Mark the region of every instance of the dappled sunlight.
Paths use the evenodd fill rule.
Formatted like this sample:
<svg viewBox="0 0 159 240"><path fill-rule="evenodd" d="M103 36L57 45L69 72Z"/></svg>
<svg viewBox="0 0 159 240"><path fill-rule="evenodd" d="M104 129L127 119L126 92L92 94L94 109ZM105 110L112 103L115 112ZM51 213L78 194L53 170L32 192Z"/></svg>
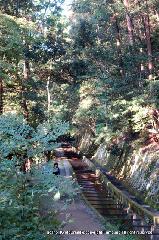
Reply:
<svg viewBox="0 0 159 240"><path fill-rule="evenodd" d="M158 48L159 42L158 20L159 18L157 1L134 1L126 0L122 1L60 0L35 0L18 1L9 0L0 2L0 145L0 175L2 190L0 195L2 222L2 239L44 239L48 238L47 232L51 229L57 229L61 226L57 216L60 204L66 205L76 198L79 191L74 171L81 177L84 183L90 178L97 183L102 173L108 176L108 184L110 188L111 177L121 182L144 201L157 209L159 208L159 80ZM88 184L89 195L93 189L92 184ZM98 164L93 168L94 163Z"/></svg>
<svg viewBox="0 0 159 240"><path fill-rule="evenodd" d="M154 196L158 194L159 192L159 187L157 183L158 181L158 176L159 172L157 167L156 169L157 163L158 162L154 159L157 158L158 158L158 154L151 149L151 152L148 152L142 153L142 149L140 149L140 151L138 155L136 153L135 158L134 166L133 164L132 167L130 171L130 176L131 178L129 180L135 188L136 188L140 191L144 191L147 192L147 197L151 196L152 195Z"/></svg>
<svg viewBox="0 0 159 240"><path fill-rule="evenodd" d="M94 161L103 166L105 165L105 170L108 175L108 169L110 174L111 175L115 175L122 182L126 184L126 186L130 186L131 191L140 194L140 191L144 197L145 195L145 200L154 199L157 205L158 200L159 188L158 179L159 173L158 166L159 162L158 153L156 146L159 147L155 144L149 144L145 147L143 143L140 148L128 154L124 162L124 153L118 164L118 157L115 158L112 154L108 153L107 144L101 144L97 151L93 157ZM111 168L113 165L118 167ZM105 157L108 156L108 158Z"/></svg>
<svg viewBox="0 0 159 240"><path fill-rule="evenodd" d="M82 109L86 110L90 108L92 106L93 102L92 98L88 98L88 97L84 99L83 99L80 104L81 111Z"/></svg>
<svg viewBox="0 0 159 240"><path fill-rule="evenodd" d="M56 193L55 194L53 197L54 201L56 201L60 200L60 196L61 196L59 191Z"/></svg>

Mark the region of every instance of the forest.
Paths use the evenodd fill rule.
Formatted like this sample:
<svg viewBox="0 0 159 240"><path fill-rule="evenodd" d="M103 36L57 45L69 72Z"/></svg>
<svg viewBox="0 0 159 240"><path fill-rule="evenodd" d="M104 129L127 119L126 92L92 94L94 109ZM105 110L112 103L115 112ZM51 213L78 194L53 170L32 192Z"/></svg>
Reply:
<svg viewBox="0 0 159 240"><path fill-rule="evenodd" d="M144 201L159 211L159 160L158 156L159 144L159 0L74 0L69 2L69 16L65 16L63 9L64 0L0 0L0 167L1 191L0 195L1 239L46 239L45 233L46 229L58 228L60 224L56 217L55 209L46 216L39 213L40 196L50 191L55 192L60 191L65 200L65 205L74 198L78 191L78 188L73 180L42 175L38 167L52 157L55 149L59 146L59 140L61 136L68 135L75 139L75 147L79 149L80 153L90 159L94 159L129 187L133 193L142 196ZM36 184L30 185L28 178L32 177L42 179ZM31 166L31 176L26 170L27 160Z"/></svg>

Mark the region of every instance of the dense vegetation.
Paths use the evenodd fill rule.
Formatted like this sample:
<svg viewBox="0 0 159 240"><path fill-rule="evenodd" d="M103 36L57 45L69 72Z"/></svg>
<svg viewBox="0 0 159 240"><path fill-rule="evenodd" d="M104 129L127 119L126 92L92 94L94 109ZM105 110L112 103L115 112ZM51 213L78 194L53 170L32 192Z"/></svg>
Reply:
<svg viewBox="0 0 159 240"><path fill-rule="evenodd" d="M0 2L0 120L0 173L2 192L0 199L2 205L1 212L3 217L3 237L7 234L7 239L22 239L23 226L18 226L20 219L32 219L37 221L36 200L33 196L32 190L36 190L39 195L42 188L29 190L25 173L19 173L19 166L21 167L27 158L31 159L35 166L46 158L47 152L56 148L58 137L68 132L76 136L77 144L87 145L87 152L88 156L92 155L97 147L102 143L107 144L107 149L118 161L114 167L116 171L121 168L120 164L125 146L130 150L152 145L154 151L158 151L159 131L158 93L159 87L159 5L157 0L125 0L121 1L85 0L74 0L72 4L72 13L69 20L62 15L62 6L63 0L52 1L46 0L36 0L18 1L9 0ZM146 174L147 178L158 160L156 157ZM54 180L45 184L49 187L53 184L60 188L61 183ZM35 237L27 235L26 239L43 239L41 235ZM6 205L9 213L7 220L3 214ZM14 225L13 232L7 232L10 224ZM33 207L27 206L28 200ZM21 216L15 222L15 216ZM26 208L24 216L24 204Z"/></svg>
<svg viewBox="0 0 159 240"><path fill-rule="evenodd" d="M80 83L79 92L79 104L72 121L78 126L78 134L80 146L83 151L88 157L92 156L100 144L104 145L94 159L103 154L103 165L106 165L107 169L118 177L130 179L131 185L140 191L147 201L153 206L157 204L159 199L158 176L158 130L159 126L158 101L158 69L159 51L158 38L159 34L158 15L158 6L157 1L134 1L126 0L122 1L75 1L73 6L74 12L74 19L71 31L75 51L76 61L83 65L83 72L76 77Z"/></svg>
<svg viewBox="0 0 159 240"><path fill-rule="evenodd" d="M148 128L158 127L156 117L158 105L158 36L159 32L158 25L158 8L157 1L111 1L90 1L74 1L72 6L73 12L69 23L61 14L61 2L47 1L20 1L9 1L1 2L1 46L0 50L1 62L0 113L13 112L22 113L31 125L35 126L47 119L48 115L57 115L62 119L70 121L79 127L85 125L95 134L103 132L111 136L119 136L122 132L138 133L145 128L146 122L150 121Z"/></svg>

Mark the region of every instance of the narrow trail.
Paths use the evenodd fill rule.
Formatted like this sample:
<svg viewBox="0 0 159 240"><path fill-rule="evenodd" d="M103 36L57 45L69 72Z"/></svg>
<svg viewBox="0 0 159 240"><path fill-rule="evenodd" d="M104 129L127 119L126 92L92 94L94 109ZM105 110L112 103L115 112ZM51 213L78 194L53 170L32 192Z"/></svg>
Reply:
<svg viewBox="0 0 159 240"><path fill-rule="evenodd" d="M64 156L68 159L76 175L76 179L81 187L81 191L85 199L90 206L101 215L110 223L115 225L120 224L119 232L126 231L137 231L144 232L153 230L151 224L144 222L142 218L137 215L133 215L129 214L128 209L124 207L124 205L119 201L112 196L110 191L106 187L100 180L99 176L93 171L89 169L87 164L81 161L76 153L73 152L71 146L67 144L63 146ZM81 230L80 227L82 228L81 222L83 223L83 219L80 215L82 211L80 206L74 206L70 211L72 212L72 216L76 216L76 224L71 226L76 230ZM157 235L151 236L146 234L138 236L136 234L136 239L143 239L147 240L150 239L157 240L159 239ZM86 226L89 226L89 217L85 222ZM85 239L79 237L77 238L66 238L69 239ZM87 230L93 230L88 228L87 228Z"/></svg>
<svg viewBox="0 0 159 240"><path fill-rule="evenodd" d="M63 235L60 240L108 240L110 236L103 234L98 235L97 231L98 232L104 231L104 228L101 223L100 220L96 214L85 204L80 197L78 197L80 198L70 205L66 211L60 214L60 218L61 220L66 218L66 214L71 220L71 222L66 223L66 224L63 229L63 231L71 231L76 233L72 235Z"/></svg>
<svg viewBox="0 0 159 240"><path fill-rule="evenodd" d="M65 234L60 237L61 240L107 240L109 239L108 235L103 234L99 234L99 235L95 234L95 230L97 232L104 231L104 228L99 217L96 214L85 202L81 196L79 195L77 199L64 211L60 212L59 219L60 220L62 221L68 218L71 219L71 222L67 222L63 228L62 230L67 232L68 231L75 231L76 233L77 234L69 235ZM73 161L77 158L71 158L70 154L72 154L70 150L73 148L58 148L56 152L56 161L58 161L60 169L60 172L64 173L65 171L65 176L68 177L72 174L72 167L69 166L72 165L71 160ZM88 236L88 231L93 234L89 235ZM79 167L80 163L78 163Z"/></svg>

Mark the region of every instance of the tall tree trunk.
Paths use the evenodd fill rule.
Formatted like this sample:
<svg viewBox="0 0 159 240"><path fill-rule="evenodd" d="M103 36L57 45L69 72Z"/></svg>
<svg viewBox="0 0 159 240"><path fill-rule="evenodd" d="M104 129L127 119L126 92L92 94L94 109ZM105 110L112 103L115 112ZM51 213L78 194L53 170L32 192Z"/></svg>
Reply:
<svg viewBox="0 0 159 240"><path fill-rule="evenodd" d="M47 105L48 117L49 119L50 111L51 100L50 89L50 81L51 77L52 63L52 59L50 60L49 71L49 75L47 81L46 87L47 93Z"/></svg>
<svg viewBox="0 0 159 240"><path fill-rule="evenodd" d="M149 80L152 80L153 76L152 73L153 75L153 70L154 66L153 68L152 52L151 35L150 19L149 16L149 9L148 5L147 0L145 0L144 3L146 7L146 11L143 13L141 13L141 17L140 17L144 27L144 31L145 39L147 47L148 62L148 66L149 76L148 75ZM137 2L138 6L141 7L142 2L139 0Z"/></svg>
<svg viewBox="0 0 159 240"><path fill-rule="evenodd" d="M23 113L24 117L28 120L29 114L27 103L26 96L26 86L25 88L26 81L28 81L29 80L30 72L29 60L26 58L24 61L24 66L23 75L24 75L22 83L22 93L21 91L22 95L21 93L22 97L21 95L22 99L22 105Z"/></svg>
<svg viewBox="0 0 159 240"><path fill-rule="evenodd" d="M130 16L129 9L129 1L127 0L123 0L123 2L126 12L126 17L128 32L129 39L129 43L132 47L133 46L134 40L133 31L133 27L132 20Z"/></svg>
<svg viewBox="0 0 159 240"><path fill-rule="evenodd" d="M143 88L143 78L146 77L145 74L145 69L143 60L141 60L139 72L140 76L139 74L139 85L140 89ZM140 48L140 51L138 55L139 56L142 58L143 54L143 48Z"/></svg>
<svg viewBox="0 0 159 240"><path fill-rule="evenodd" d="M124 66L122 55L121 45L121 41L120 30L118 20L115 14L114 19L114 25L116 33L116 39L117 51L119 63L120 74L123 79L124 79L125 75Z"/></svg>
<svg viewBox="0 0 159 240"><path fill-rule="evenodd" d="M20 15L19 14L19 0L16 0L16 16Z"/></svg>
<svg viewBox="0 0 159 240"><path fill-rule="evenodd" d="M148 65L149 75L148 77L150 81L152 78L153 68L152 53L151 35L150 22L149 16L148 13L145 13L143 16L144 27L145 31L146 43L147 47L148 61Z"/></svg>
<svg viewBox="0 0 159 240"><path fill-rule="evenodd" d="M24 61L24 80L28 80L30 75L30 67L29 60L26 58Z"/></svg>
<svg viewBox="0 0 159 240"><path fill-rule="evenodd" d="M0 79L0 116L3 112L3 81L1 76Z"/></svg>
<svg viewBox="0 0 159 240"><path fill-rule="evenodd" d="M47 104L48 116L49 118L50 108L51 101L50 92L49 86L50 84L50 75L48 78L46 87L47 91L47 97L48 99Z"/></svg>

